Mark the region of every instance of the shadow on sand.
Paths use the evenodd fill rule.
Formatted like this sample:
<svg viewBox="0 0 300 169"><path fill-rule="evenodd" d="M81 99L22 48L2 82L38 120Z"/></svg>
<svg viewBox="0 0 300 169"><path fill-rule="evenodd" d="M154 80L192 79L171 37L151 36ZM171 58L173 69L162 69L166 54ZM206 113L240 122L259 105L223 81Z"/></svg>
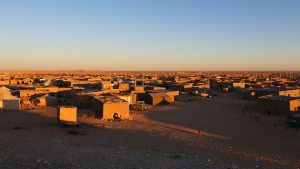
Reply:
<svg viewBox="0 0 300 169"><path fill-rule="evenodd" d="M0 153L0 157L10 159L16 161L20 164L24 163L23 167L32 164L26 164L40 158L50 159L58 164L64 163L64 159L69 157L63 156L64 153L68 155L77 154L74 158L83 159L90 162L100 160L96 153L91 157L84 156L91 148L95 149L100 147L113 148L118 153L120 147L124 147L130 151L134 151L143 152L141 158L146 159L148 153L153 154L158 157L161 154L167 154L165 158L176 160L180 159L185 161L186 165L192 164L193 160L187 159L189 157L193 158L194 162L203 165L209 166L212 162L206 160L209 159L221 159L219 163L235 163L241 166L245 165L247 167L250 161L264 165L288 165L279 162L271 163L263 160L259 161L253 158L235 158L241 156L224 152L198 141L189 143L183 140L177 140L168 136L163 136L155 132L127 129L114 129L106 128L105 125L111 123L124 123L122 122L106 122L101 127L84 124L79 129L87 133L83 135L73 134L69 132L69 128L62 127L57 124L57 118L47 116L37 113L17 111L13 112L8 111L0 112L0 122L1 142L0 147L3 151ZM160 125L173 130L177 130L196 134L194 130L170 125L166 123ZM160 158L154 159L155 163L151 168L159 167ZM114 156L102 158L102 163L113 163L113 161L108 162L107 158L116 158ZM124 156L116 160L126 160L126 153ZM134 162L128 164L130 166L125 168L132 168ZM212 138L223 139L213 134ZM76 149L82 153L74 153ZM210 137L208 132L203 134ZM171 161L164 163L173 163ZM125 165L123 162L119 165ZM168 169L173 167L164 167ZM194 159L195 155L198 159Z"/></svg>

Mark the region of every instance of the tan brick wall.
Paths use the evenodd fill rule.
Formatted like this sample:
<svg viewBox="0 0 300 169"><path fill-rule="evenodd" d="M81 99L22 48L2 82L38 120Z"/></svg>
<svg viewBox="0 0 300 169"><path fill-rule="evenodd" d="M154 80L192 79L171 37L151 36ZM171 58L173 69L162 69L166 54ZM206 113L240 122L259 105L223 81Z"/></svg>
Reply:
<svg viewBox="0 0 300 169"><path fill-rule="evenodd" d="M118 113L119 117L120 115L122 119L128 119L129 117L129 104L127 103L107 103L103 105L103 119L113 119L113 117L115 113Z"/></svg>
<svg viewBox="0 0 300 169"><path fill-rule="evenodd" d="M76 123L77 121L77 108L75 107L60 107L58 111L58 121L61 122L72 122Z"/></svg>

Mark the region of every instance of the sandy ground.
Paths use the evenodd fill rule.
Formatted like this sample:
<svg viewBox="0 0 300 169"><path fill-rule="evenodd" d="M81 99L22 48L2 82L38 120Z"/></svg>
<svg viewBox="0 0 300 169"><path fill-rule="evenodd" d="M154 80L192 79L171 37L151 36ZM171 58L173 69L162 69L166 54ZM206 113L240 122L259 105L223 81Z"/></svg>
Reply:
<svg viewBox="0 0 300 169"><path fill-rule="evenodd" d="M79 120L83 125L77 129L79 135L69 134L70 129L57 125L56 120L56 109L49 107L45 107L29 112L0 112L0 168L124 168L128 169L141 168L151 168L174 169L178 168L222 169L239 168L251 169L255 168L270 169L300 168L300 133L293 129L285 129L284 118L264 115L249 110L241 114L244 105L249 101L239 100L235 94L221 94L219 97L208 99L192 98L181 98L182 101L172 104L152 107L146 112L132 112L130 121L112 122L95 119L89 110L79 110ZM274 128L274 121L279 125Z"/></svg>

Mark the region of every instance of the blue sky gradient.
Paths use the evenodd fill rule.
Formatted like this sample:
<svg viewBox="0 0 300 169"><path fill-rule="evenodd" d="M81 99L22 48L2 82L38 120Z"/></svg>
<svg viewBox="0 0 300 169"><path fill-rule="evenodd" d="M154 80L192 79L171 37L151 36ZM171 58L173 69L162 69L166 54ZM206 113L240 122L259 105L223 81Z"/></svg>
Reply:
<svg viewBox="0 0 300 169"><path fill-rule="evenodd" d="M80 69L97 70L200 70L300 70L300 1L295 0L163 0L40 0L0 0L0 70L76 70Z"/></svg>

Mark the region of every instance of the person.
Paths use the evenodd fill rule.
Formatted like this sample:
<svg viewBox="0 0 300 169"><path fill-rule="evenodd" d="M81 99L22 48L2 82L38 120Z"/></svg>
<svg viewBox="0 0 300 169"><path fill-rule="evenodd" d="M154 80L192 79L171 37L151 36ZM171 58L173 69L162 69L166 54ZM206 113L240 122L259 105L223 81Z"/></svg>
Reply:
<svg viewBox="0 0 300 169"><path fill-rule="evenodd" d="M201 136L201 134L202 134L200 129L198 129L198 135Z"/></svg>
<svg viewBox="0 0 300 169"><path fill-rule="evenodd" d="M116 120L119 120L120 118L118 114L119 113L114 113L113 117L115 121Z"/></svg>

